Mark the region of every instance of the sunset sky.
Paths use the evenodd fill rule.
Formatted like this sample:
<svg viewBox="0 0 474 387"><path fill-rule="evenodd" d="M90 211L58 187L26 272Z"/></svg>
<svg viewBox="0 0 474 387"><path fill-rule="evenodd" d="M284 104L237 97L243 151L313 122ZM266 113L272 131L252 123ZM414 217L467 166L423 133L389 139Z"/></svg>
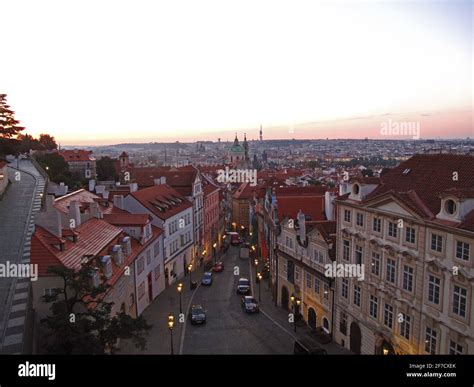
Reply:
<svg viewBox="0 0 474 387"><path fill-rule="evenodd" d="M256 140L259 126L264 125L264 138L383 138L379 128L385 120L419 122L421 138L445 138L474 137L472 109L473 10L471 1L347 1L343 2L238 0L160 1L128 0L34 1L0 0L2 43L0 66L0 92L8 94L8 100L29 134L50 133L62 144L85 145L143 141L231 140L236 131Z"/></svg>

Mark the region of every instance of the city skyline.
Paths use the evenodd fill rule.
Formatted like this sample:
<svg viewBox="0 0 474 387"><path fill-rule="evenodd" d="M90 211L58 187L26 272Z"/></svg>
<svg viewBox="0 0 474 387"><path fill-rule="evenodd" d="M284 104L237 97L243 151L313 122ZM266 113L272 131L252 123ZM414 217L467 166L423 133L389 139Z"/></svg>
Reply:
<svg viewBox="0 0 474 387"><path fill-rule="evenodd" d="M382 123L388 120L419 123L421 138L472 138L472 6L470 2L412 3L365 2L327 3L300 2L297 6L287 3L245 3L229 6L210 1L196 5L185 1L167 5L113 3L113 12L106 2L99 5L88 3L75 7L52 1L40 4L30 3L27 10L8 0L4 6L6 31L15 31L15 36L8 34L5 49L12 59L1 64L0 83L28 134L51 133L62 145L83 145L159 141L232 140L235 132L247 132L248 137L257 139L260 123L264 128L264 138L388 138L380 133ZM17 31L18 22L27 24L34 33Z"/></svg>

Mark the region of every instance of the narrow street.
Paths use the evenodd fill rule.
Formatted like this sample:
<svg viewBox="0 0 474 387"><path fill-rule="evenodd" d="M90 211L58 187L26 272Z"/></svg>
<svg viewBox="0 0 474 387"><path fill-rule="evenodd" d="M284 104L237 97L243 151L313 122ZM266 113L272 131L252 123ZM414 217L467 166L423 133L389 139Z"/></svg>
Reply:
<svg viewBox="0 0 474 387"><path fill-rule="evenodd" d="M239 247L230 247L222 259L225 265L224 271L220 273L213 273L213 284L207 287L199 284L203 273L202 267L192 273L192 279L198 281L199 285L195 290L189 290L189 277L183 278L182 309L186 317L183 322L177 323L173 331L173 354L293 354L295 338L311 337L310 328L299 326L295 334L293 325L288 320L288 312L274 305L267 281L261 281L261 291L260 314L246 314L241 306L241 296L236 294L236 288L239 277L249 278L252 283L252 294L259 299L259 289L255 281L255 267L249 267L252 263L250 259L242 259L238 257ZM143 351L136 349L128 340L121 343L121 354L171 354L171 338L167 326L167 315L173 313L177 322L179 313L179 296L175 286L171 286L159 295L143 314L146 319L153 327L147 338L147 348ZM189 307L194 304L202 305L207 311L207 323L203 325L191 325L188 319ZM347 353L341 347L333 342L323 346L329 353ZM237 267L240 275L233 275Z"/></svg>

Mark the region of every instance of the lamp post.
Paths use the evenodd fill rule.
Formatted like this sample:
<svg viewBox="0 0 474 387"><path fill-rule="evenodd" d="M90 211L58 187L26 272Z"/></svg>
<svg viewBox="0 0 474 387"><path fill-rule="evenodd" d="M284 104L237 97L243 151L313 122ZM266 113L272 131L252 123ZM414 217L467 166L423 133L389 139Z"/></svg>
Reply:
<svg viewBox="0 0 474 387"><path fill-rule="evenodd" d="M174 316L170 313L168 317L168 328L170 332L170 339L171 355L174 355L173 340L173 336L174 320Z"/></svg>
<svg viewBox="0 0 474 387"><path fill-rule="evenodd" d="M261 301L261 286L262 276L260 272L258 272L257 275L259 286L259 301Z"/></svg>
<svg viewBox="0 0 474 387"><path fill-rule="evenodd" d="M212 247L213 247L213 253L214 259L214 263L217 263L217 256L216 251L217 243L215 242Z"/></svg>
<svg viewBox="0 0 474 387"><path fill-rule="evenodd" d="M192 287L192 270L193 266L191 262L188 266L189 276L190 286L190 290Z"/></svg>
<svg viewBox="0 0 474 387"><path fill-rule="evenodd" d="M294 316L293 320L294 324L294 332L296 332L296 322L299 311L299 307L301 302L301 300L293 295L290 298L291 301L293 305L293 310Z"/></svg>
<svg viewBox="0 0 474 387"><path fill-rule="evenodd" d="M177 287L177 288L179 295L180 312L181 315L182 313L182 299L181 295L183 287L183 284L181 283L179 283Z"/></svg>

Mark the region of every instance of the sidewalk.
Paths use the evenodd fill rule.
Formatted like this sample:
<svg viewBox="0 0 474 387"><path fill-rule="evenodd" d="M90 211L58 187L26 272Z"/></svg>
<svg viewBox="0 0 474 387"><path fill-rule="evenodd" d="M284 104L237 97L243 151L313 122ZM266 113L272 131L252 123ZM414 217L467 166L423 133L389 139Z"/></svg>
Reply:
<svg viewBox="0 0 474 387"><path fill-rule="evenodd" d="M271 320L289 335L296 339L308 339L315 341L314 335L310 327L306 324L297 324L296 334L294 331L294 324L289 322L289 312L280 307L276 306L275 302L272 298L272 294L269 288L269 279L263 279L260 285L256 283L256 272L255 267L252 263L251 268L251 277L254 297L258 299L259 297L259 286L261 286L261 292L260 311L264 315ZM327 351L328 354L350 354L352 353L335 342L331 342L327 344L318 344Z"/></svg>
<svg viewBox="0 0 474 387"><path fill-rule="evenodd" d="M147 344L145 350L142 351L134 346L130 340L122 341L119 354L171 354L171 335L167 325L168 321L168 316L171 312L174 316L175 326L173 330L173 344L174 354L180 354L185 329L188 307L191 303L192 297L200 285L200 281L204 272L203 266L195 269L191 275L192 281L197 282L197 287L191 291L190 286L190 279L189 274L168 287L158 295L142 314L149 324L154 325L146 337ZM179 294L177 290L177 285L179 282L183 283L183 289L181 294L182 300L182 311L184 315L184 321L179 322Z"/></svg>

